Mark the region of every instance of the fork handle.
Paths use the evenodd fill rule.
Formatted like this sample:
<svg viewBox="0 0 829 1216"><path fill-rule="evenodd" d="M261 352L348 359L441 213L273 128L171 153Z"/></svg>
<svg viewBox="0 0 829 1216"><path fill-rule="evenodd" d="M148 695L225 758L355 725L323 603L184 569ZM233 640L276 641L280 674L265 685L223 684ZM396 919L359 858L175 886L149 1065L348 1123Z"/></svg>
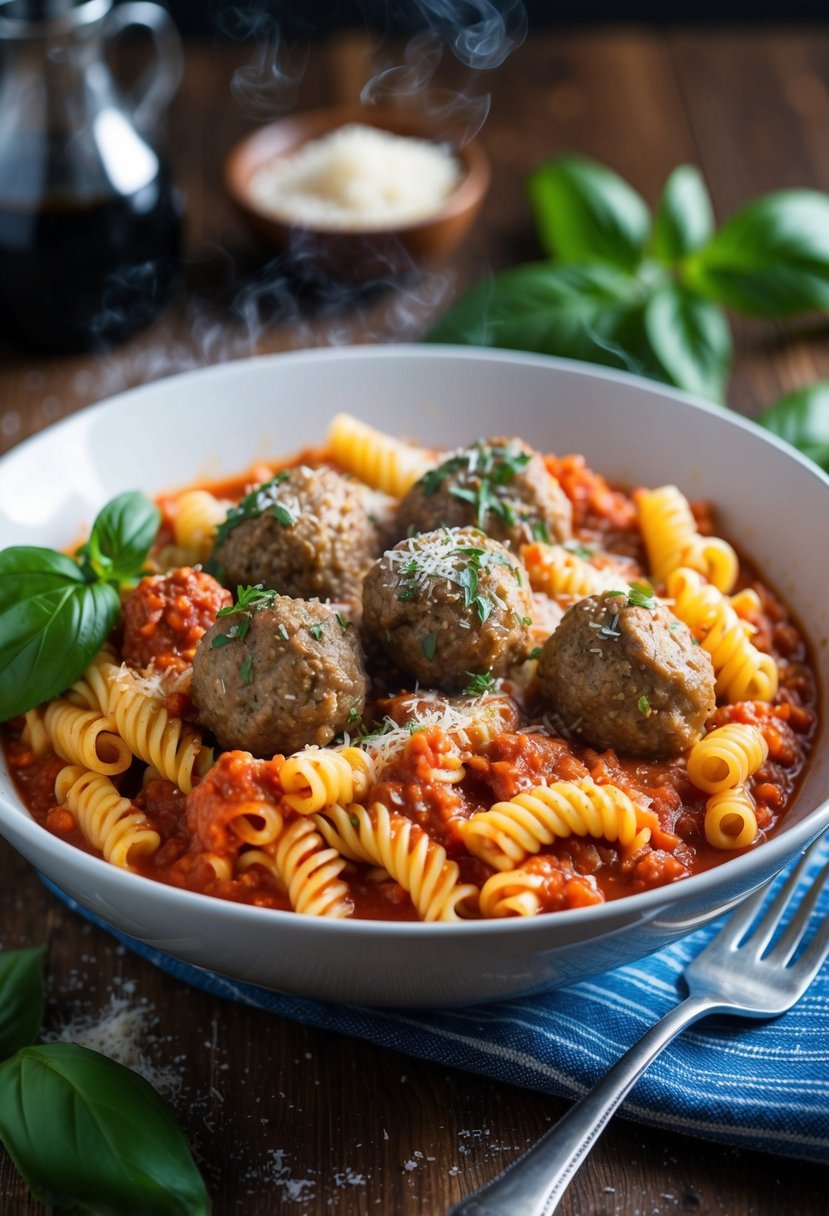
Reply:
<svg viewBox="0 0 829 1216"><path fill-rule="evenodd" d="M691 1023L724 1006L712 998L701 996L688 998L671 1010L628 1050L593 1089L573 1106L531 1149L483 1188L451 1208L450 1216L552 1216L573 1176L592 1148L613 1114L645 1069L672 1039Z"/></svg>

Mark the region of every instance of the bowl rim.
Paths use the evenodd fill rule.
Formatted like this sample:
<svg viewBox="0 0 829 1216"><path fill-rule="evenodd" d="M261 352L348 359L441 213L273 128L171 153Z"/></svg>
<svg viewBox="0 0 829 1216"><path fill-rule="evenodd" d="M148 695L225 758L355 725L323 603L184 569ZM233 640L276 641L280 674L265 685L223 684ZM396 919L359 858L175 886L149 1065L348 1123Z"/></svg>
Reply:
<svg viewBox="0 0 829 1216"><path fill-rule="evenodd" d="M626 924L651 920L670 903L728 885L728 877L744 879L740 900L829 827L829 790L827 797L790 828L785 825L760 847L671 884L583 908L574 908L532 918L498 918L437 922L326 918L239 903L155 881L112 864L50 834L37 823L19 797L16 805L0 793L0 835L6 836L6 825L56 862L70 857L79 876L88 881L87 893L91 899L100 890L95 876L106 876L108 886L124 882L145 894L150 883L168 903L217 910L220 904L230 920L263 922L278 931L287 924L339 935L417 937L428 933L447 937L519 933L525 936L543 935L551 949L555 926L561 926L563 938L570 938L573 930L622 915ZM286 361L301 363L376 360L393 362L402 358L484 361L525 365L635 388L677 406L708 414L724 425L749 432L770 445L829 490L829 477L813 461L750 419L694 395L629 372L562 358L502 349L408 343L306 349L259 355L186 371L132 387L79 410L22 441L0 457L0 473L9 461L26 458L46 435L62 434L88 419L133 408L139 398L220 379L244 379L251 369ZM812 748L820 746L829 724L822 722ZM608 936L599 930L588 939Z"/></svg>
<svg viewBox="0 0 829 1216"><path fill-rule="evenodd" d="M234 144L224 160L222 174L225 190L233 202L244 212L284 233L308 233L327 240L371 240L420 233L466 212L483 200L491 182L490 162L479 140L474 137L461 143L448 135L442 139L428 133L429 116L427 112L401 106L378 106L366 108L354 103L295 112L254 129ZM245 161L254 156L259 145L266 145L279 130L306 124L320 129L302 137L288 150L292 153L312 140L320 138L350 123L359 123L397 134L408 134L435 143L448 143L465 170L463 178L437 208L419 219L371 227L324 227L288 220L272 212L252 199L248 188L253 171L286 153L265 153L245 170ZM399 117L404 127L411 118L414 128L422 121L422 129L405 132L396 129L393 121Z"/></svg>

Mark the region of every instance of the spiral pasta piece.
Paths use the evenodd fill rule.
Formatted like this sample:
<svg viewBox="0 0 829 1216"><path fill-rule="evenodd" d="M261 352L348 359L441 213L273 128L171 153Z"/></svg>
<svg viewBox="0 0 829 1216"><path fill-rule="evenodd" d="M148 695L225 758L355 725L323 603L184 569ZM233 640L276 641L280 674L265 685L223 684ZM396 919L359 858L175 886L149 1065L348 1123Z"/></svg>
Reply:
<svg viewBox="0 0 829 1216"><path fill-rule="evenodd" d="M575 781L563 781L522 792L510 800L496 803L488 810L473 815L464 826L462 834L466 849L500 871L513 870L532 854L557 839L575 835L606 839L634 851L650 840L652 815L639 806L621 789L610 785L598 785L588 777Z"/></svg>
<svg viewBox="0 0 829 1216"><path fill-rule="evenodd" d="M279 779L283 792L283 801L292 811L304 815L310 815L331 804L348 803L362 798L376 779L376 766L371 756L363 749L351 746L336 749L309 747L286 758L279 771Z"/></svg>
<svg viewBox="0 0 829 1216"><path fill-rule="evenodd" d="M127 771L132 761L132 754L126 743L114 730L114 724L95 709L86 709L59 697L48 704L44 714L44 723L56 754L69 763L106 775L114 775Z"/></svg>
<svg viewBox="0 0 829 1216"><path fill-rule="evenodd" d="M353 908L348 886L339 876L347 862L334 848L327 847L312 818L302 817L290 822L277 842L274 855L274 868L284 884L294 911L310 915L343 918L351 915Z"/></svg>
<svg viewBox="0 0 829 1216"><path fill-rule="evenodd" d="M395 497L402 497L435 463L434 458L424 450L381 432L346 413L338 413L332 420L328 434L328 445L336 462L370 487Z"/></svg>
<svg viewBox="0 0 829 1216"><path fill-rule="evenodd" d="M284 817L279 809L271 803L264 801L252 801L237 804L233 809L233 814L227 818L227 826L236 836L247 844L260 847L270 844L280 837L284 823Z"/></svg>
<svg viewBox="0 0 829 1216"><path fill-rule="evenodd" d="M120 672L120 662L113 647L106 642L89 665L81 679L75 682L65 694L66 699L73 704L97 711L106 716L109 711L109 704L113 686Z"/></svg>
<svg viewBox="0 0 829 1216"><path fill-rule="evenodd" d="M326 808L314 821L328 819L330 826L325 838L344 855L382 867L409 894L421 921L459 920L458 910L477 909L479 892L475 884L459 884L459 868L456 862L448 860L445 849L431 839L426 832L406 817L390 811L378 801L369 808L354 804L347 808ZM341 836L337 829L342 827L346 816L353 831Z"/></svg>
<svg viewBox="0 0 829 1216"><path fill-rule="evenodd" d="M739 786L732 789L727 789L714 794L707 800L704 824L705 839L714 847L723 850L734 850L747 847L753 843L757 836L758 827L754 802L745 787Z"/></svg>
<svg viewBox="0 0 829 1216"><path fill-rule="evenodd" d="M137 856L145 857L155 852L161 842L158 833L150 827L145 815L135 807L129 799L121 796L109 777L86 770L80 766L70 765L60 770L55 781L55 793L57 800L72 812L85 839L101 852L107 862L125 868L130 868Z"/></svg>
<svg viewBox="0 0 829 1216"><path fill-rule="evenodd" d="M742 785L766 761L768 754L768 745L761 731L753 725L732 722L711 731L693 746L688 756L687 765L688 776L696 787L708 793L716 793Z"/></svg>
<svg viewBox="0 0 829 1216"><path fill-rule="evenodd" d="M519 869L493 874L482 886L480 896L480 913L486 918L492 918L512 916L534 916L541 910L541 900L537 894L543 887L545 880L543 875Z"/></svg>
<svg viewBox="0 0 829 1216"><path fill-rule="evenodd" d="M688 501L675 485L668 485L640 493L637 499L640 526L648 555L650 571L655 579L664 582L673 571L683 566L698 570L719 590L726 594L734 587L739 570L739 561L733 547L721 538L700 536Z"/></svg>
<svg viewBox="0 0 829 1216"><path fill-rule="evenodd" d="M626 581L594 567L587 560L563 546L538 543L521 546L520 554L527 570L532 588L553 598L566 595L581 598L603 591L617 589L628 590Z"/></svg>
<svg viewBox="0 0 829 1216"><path fill-rule="evenodd" d="M227 516L228 504L222 502L207 490L194 489L182 493L176 500L176 511L173 521L173 530L176 544L190 556L191 561L181 564L195 564L206 560L210 555L217 529Z"/></svg>
<svg viewBox="0 0 829 1216"><path fill-rule="evenodd" d="M729 702L748 700L772 701L777 691L779 678L777 666L773 657L756 649L747 634L744 625L725 596L693 570L682 567L669 575L667 582L668 595L673 601L673 613L688 626L699 643L710 655L715 671L717 696Z"/></svg>
<svg viewBox="0 0 829 1216"><path fill-rule="evenodd" d="M24 725L20 740L29 748L36 759L40 759L50 750L51 742L45 724L44 711L39 707L26 712L24 716Z"/></svg>
<svg viewBox="0 0 829 1216"><path fill-rule="evenodd" d="M163 778L173 782L184 794L192 791L195 775L202 777L212 763L212 749L204 747L200 735L180 719L170 715L162 701L141 689L128 669L121 669L111 698L110 713L119 733L133 753L146 763L153 766Z"/></svg>

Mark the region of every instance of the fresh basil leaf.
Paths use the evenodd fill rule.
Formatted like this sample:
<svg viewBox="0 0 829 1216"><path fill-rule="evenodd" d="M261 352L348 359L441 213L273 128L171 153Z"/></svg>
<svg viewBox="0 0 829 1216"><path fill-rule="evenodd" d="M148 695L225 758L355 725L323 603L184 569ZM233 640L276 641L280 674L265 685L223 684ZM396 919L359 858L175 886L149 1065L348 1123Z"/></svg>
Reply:
<svg viewBox="0 0 829 1216"><path fill-rule="evenodd" d="M80 677L118 619L120 604L118 592L111 584L85 582L82 572L71 558L47 549L28 547L13 547L0 552L0 721L13 717L59 694Z"/></svg>
<svg viewBox="0 0 829 1216"><path fill-rule="evenodd" d="M88 542L82 548L81 552L87 559L89 567L98 577L122 583L133 579L140 573L159 527L160 515L158 508L138 492L131 491L119 495L104 506L94 521Z"/></svg>
<svg viewBox="0 0 829 1216"><path fill-rule="evenodd" d="M503 272L469 291L456 302L427 335L427 341L503 347L589 359L596 348L595 330L609 311L623 304L638 287L633 278L600 264L588 266L556 266L546 262L531 264Z"/></svg>
<svg viewBox="0 0 829 1216"><path fill-rule="evenodd" d="M664 188L655 219L653 238L653 255L663 263L672 266L705 244L714 233L714 219L711 201L701 173L693 165L680 165L671 173Z"/></svg>
<svg viewBox="0 0 829 1216"><path fill-rule="evenodd" d="M779 437L799 450L829 472L829 381L824 380L787 394L758 416L756 421Z"/></svg>
<svg viewBox="0 0 829 1216"><path fill-rule="evenodd" d="M685 390L722 403L731 360L732 351L731 336L727 320L720 306L694 295L678 283L668 283L653 293L645 309L645 328L650 346L669 382Z"/></svg>
<svg viewBox="0 0 829 1216"><path fill-rule="evenodd" d="M829 311L829 195L807 190L791 190L765 196L749 204L729 220L704 248L690 258L683 269L683 279L689 287L724 305L752 315L774 318L785 317L812 310Z"/></svg>
<svg viewBox="0 0 829 1216"><path fill-rule="evenodd" d="M633 270L642 258L650 231L650 214L642 198L620 177L602 165L580 156L563 156L548 161L529 176L527 188L541 242L548 253L565 262L601 261L628 270Z"/></svg>
<svg viewBox="0 0 829 1216"><path fill-rule="evenodd" d="M5 1059L35 1040L41 1027L44 1004L43 970L45 947L36 948L5 951L0 954L0 1060Z"/></svg>
<svg viewBox="0 0 829 1216"><path fill-rule="evenodd" d="M93 1210L99 1216L206 1216L211 1207L206 1188L170 1108L143 1078L107 1057L72 1044L58 1043L24 1048L0 1066L0 1138L37 1199L46 1204L60 1207L79 1206Z"/></svg>

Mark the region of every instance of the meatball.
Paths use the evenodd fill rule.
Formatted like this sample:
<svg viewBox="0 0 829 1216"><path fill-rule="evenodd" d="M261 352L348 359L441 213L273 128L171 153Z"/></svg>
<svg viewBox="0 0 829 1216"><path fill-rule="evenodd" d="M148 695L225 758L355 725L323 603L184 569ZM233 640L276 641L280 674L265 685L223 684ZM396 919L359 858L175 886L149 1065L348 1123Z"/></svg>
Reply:
<svg viewBox="0 0 829 1216"><path fill-rule="evenodd" d="M493 438L454 452L437 467L426 474L410 489L399 505L397 523L401 535L430 531L440 527L476 527L496 539L515 548L535 540L564 540L571 536L572 507L570 502L539 454L518 439Z"/></svg>
<svg viewBox="0 0 829 1216"><path fill-rule="evenodd" d="M296 751L308 744L325 745L363 713L367 684L357 629L318 601L307 601L261 592L253 603L222 616L200 641L194 660L191 695L198 709L200 723L212 732L223 749L243 749L261 758Z"/></svg>
<svg viewBox="0 0 829 1216"><path fill-rule="evenodd" d="M126 663L133 668L145 668L152 664L159 669L180 672L191 665L199 640L215 620L219 610L231 604L233 598L211 575L190 567L181 567L168 574L143 578L124 601L122 654Z"/></svg>
<svg viewBox="0 0 829 1216"><path fill-rule="evenodd" d="M715 708L715 675L709 654L696 645L687 627L654 599L637 593L603 592L579 601L566 612L559 626L545 644L537 667L541 691L565 724L594 746L644 758L671 757L686 751L700 738L706 721Z"/></svg>
<svg viewBox="0 0 829 1216"><path fill-rule="evenodd" d="M377 534L364 503L353 484L329 467L311 468L303 465L283 471L254 490L232 509L218 531L212 558L227 586L261 585L292 597L330 599L342 601L358 600L363 576L380 549Z"/></svg>
<svg viewBox="0 0 829 1216"><path fill-rule="evenodd" d="M508 549L474 529L444 529L407 538L385 553L365 577L363 599L363 620L366 633L383 648L399 667L425 685L450 690L466 687L471 674L503 674L511 665L524 659L528 653L532 603L526 573Z"/></svg>

